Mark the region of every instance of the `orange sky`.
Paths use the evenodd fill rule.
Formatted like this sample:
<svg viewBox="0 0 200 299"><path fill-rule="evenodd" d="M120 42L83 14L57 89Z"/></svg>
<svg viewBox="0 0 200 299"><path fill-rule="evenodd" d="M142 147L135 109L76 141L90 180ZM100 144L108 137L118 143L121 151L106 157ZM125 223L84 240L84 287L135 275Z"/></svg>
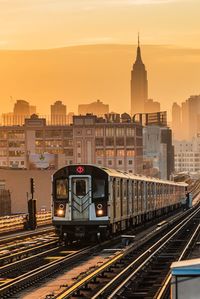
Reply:
<svg viewBox="0 0 200 299"><path fill-rule="evenodd" d="M27 49L50 48L73 45L85 44L104 43L131 44L135 42L135 38L138 30L142 33L142 39L145 44L172 44L181 46L200 47L200 20L199 16L200 6L200 0L0 0L0 48L5 49Z"/></svg>
<svg viewBox="0 0 200 299"><path fill-rule="evenodd" d="M77 105L80 103L88 103L100 99L104 102L110 105L112 111L120 112L129 111L130 107L130 75L132 64L135 60L136 46L128 45L94 45L92 46L79 46L50 50L18 51L0 51L0 67L1 65L0 78L1 85L0 92L0 98L3 104L1 107L0 113L4 111L11 111L14 103L16 99L28 99L30 103L38 105L38 112L45 114L49 114L49 105L60 98L68 107L68 111L73 111L77 112ZM162 109L169 109L173 101L183 101L192 94L200 94L200 88L199 82L200 76L200 50L196 49L193 50L166 46L141 46L143 59L148 73L149 93L149 97L153 98L160 101Z"/></svg>
<svg viewBox="0 0 200 299"><path fill-rule="evenodd" d="M200 20L199 16L200 6L200 0L0 0L0 64L1 68L0 77L0 86L1 112L11 111L15 100L20 98L29 100L33 104L38 105L38 111L44 114L49 114L49 106L54 100L61 99L68 105L68 111L74 110L76 113L78 103L88 103L99 98L110 105L111 110L117 111L130 110L130 71L135 58L137 31L141 32L142 54L148 72L149 90L149 97L159 100L163 109L169 108L173 101L183 102L190 94L200 94ZM61 49L37 51L37 49L49 49L65 47ZM92 46L72 47L67 47L72 45L87 45ZM104 44L104 46L93 46L95 44ZM20 49L30 51L15 51Z"/></svg>

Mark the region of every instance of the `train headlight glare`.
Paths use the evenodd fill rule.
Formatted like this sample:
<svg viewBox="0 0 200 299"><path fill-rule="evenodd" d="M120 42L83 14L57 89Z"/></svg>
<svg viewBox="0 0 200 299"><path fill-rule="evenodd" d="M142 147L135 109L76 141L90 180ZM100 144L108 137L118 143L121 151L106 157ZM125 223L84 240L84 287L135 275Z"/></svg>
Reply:
<svg viewBox="0 0 200 299"><path fill-rule="evenodd" d="M57 212L58 217L59 216L63 216L64 214L64 210L62 209L58 209Z"/></svg>
<svg viewBox="0 0 200 299"><path fill-rule="evenodd" d="M98 216L102 216L103 215L103 211L104 210L101 209L97 210L97 214Z"/></svg>

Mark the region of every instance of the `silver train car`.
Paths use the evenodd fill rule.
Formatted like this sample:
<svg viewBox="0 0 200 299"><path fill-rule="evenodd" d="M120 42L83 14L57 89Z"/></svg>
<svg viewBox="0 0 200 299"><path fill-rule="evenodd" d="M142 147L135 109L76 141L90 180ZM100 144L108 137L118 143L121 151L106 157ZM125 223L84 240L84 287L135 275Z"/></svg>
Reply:
<svg viewBox="0 0 200 299"><path fill-rule="evenodd" d="M131 226L137 225L141 223L180 207L185 198L187 184L161 180L128 173L120 171L92 165L69 165L58 170L52 177L52 220L61 241L71 241L77 239L86 237L88 239L95 236L100 236L107 237L111 234L122 231Z"/></svg>

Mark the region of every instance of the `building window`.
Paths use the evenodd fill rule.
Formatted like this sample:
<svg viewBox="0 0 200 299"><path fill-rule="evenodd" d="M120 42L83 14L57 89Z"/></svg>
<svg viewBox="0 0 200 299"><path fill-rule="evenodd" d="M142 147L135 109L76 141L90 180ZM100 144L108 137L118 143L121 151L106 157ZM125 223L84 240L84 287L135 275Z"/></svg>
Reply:
<svg viewBox="0 0 200 299"><path fill-rule="evenodd" d="M73 156L73 149L65 149L64 152L66 156Z"/></svg>
<svg viewBox="0 0 200 299"><path fill-rule="evenodd" d="M63 146L62 141L60 140L46 140L45 143L46 147L51 147L58 148ZM43 145L43 141L36 141L36 142L38 145L39 147L39 143L41 147Z"/></svg>
<svg viewBox="0 0 200 299"><path fill-rule="evenodd" d="M25 134L24 131L20 131L14 130L13 131L9 131L8 134L8 139L24 139L25 138Z"/></svg>
<svg viewBox="0 0 200 299"><path fill-rule="evenodd" d="M126 136L131 137L134 137L135 133L135 131L133 127L129 128L127 128L126 131ZM131 138L131 139L132 139L133 138Z"/></svg>
<svg viewBox="0 0 200 299"><path fill-rule="evenodd" d="M118 165L122 165L122 163L123 165L122 160L118 160Z"/></svg>
<svg viewBox="0 0 200 299"><path fill-rule="evenodd" d="M39 147L43 147L44 143L42 140L36 140L35 143L36 146Z"/></svg>
<svg viewBox="0 0 200 299"><path fill-rule="evenodd" d="M110 150L106 150L106 156L109 157L114 157L114 149L108 149Z"/></svg>
<svg viewBox="0 0 200 299"><path fill-rule="evenodd" d="M96 162L100 165L103 163L101 162L103 161L99 160Z"/></svg>
<svg viewBox="0 0 200 299"><path fill-rule="evenodd" d="M112 164L112 160L108 160L108 165L111 166Z"/></svg>
<svg viewBox="0 0 200 299"><path fill-rule="evenodd" d="M64 130L63 132L63 136L65 137L69 137L68 138L73 136L73 134L72 130Z"/></svg>
<svg viewBox="0 0 200 299"><path fill-rule="evenodd" d="M114 138L106 138L106 146L114 146Z"/></svg>
<svg viewBox="0 0 200 299"><path fill-rule="evenodd" d="M0 156L2 157L6 157L7 155L7 151L5 150L0 150Z"/></svg>
<svg viewBox="0 0 200 299"><path fill-rule="evenodd" d="M127 150L126 153L128 157L132 157L135 156L135 151L130 149L131 150Z"/></svg>
<svg viewBox="0 0 200 299"><path fill-rule="evenodd" d="M132 165L133 163L132 159L131 161L130 159L128 162L129 165Z"/></svg>
<svg viewBox="0 0 200 299"><path fill-rule="evenodd" d="M103 157L104 155L104 150L103 149L100 149L96 150L96 156L98 156Z"/></svg>
<svg viewBox="0 0 200 299"><path fill-rule="evenodd" d="M138 136L142 136L142 128L136 128L136 135Z"/></svg>
<svg viewBox="0 0 200 299"><path fill-rule="evenodd" d="M95 145L98 146L103 146L104 144L104 139L102 138L96 138L95 141Z"/></svg>
<svg viewBox="0 0 200 299"><path fill-rule="evenodd" d="M96 128L95 131L95 136L98 137L103 137L104 135L104 128Z"/></svg>
<svg viewBox="0 0 200 299"><path fill-rule="evenodd" d="M0 139L7 139L7 132L5 131L0 131Z"/></svg>
<svg viewBox="0 0 200 299"><path fill-rule="evenodd" d="M116 146L124 146L124 137L117 137L116 140Z"/></svg>
<svg viewBox="0 0 200 299"><path fill-rule="evenodd" d="M113 137L114 135L114 128L106 128L105 135L107 137Z"/></svg>
<svg viewBox="0 0 200 299"><path fill-rule="evenodd" d="M43 138L43 131L41 130L36 130L35 133L35 137L38 138Z"/></svg>
<svg viewBox="0 0 200 299"><path fill-rule="evenodd" d="M73 140L71 139L67 139L63 141L63 145L64 147L68 147L73 146Z"/></svg>
<svg viewBox="0 0 200 299"><path fill-rule="evenodd" d="M48 138L53 138L51 139L56 138L61 138L62 136L61 131L59 130L46 130L45 133L45 137Z"/></svg>
<svg viewBox="0 0 200 299"><path fill-rule="evenodd" d="M117 156L123 157L125 154L125 150L117 150Z"/></svg>
<svg viewBox="0 0 200 299"><path fill-rule="evenodd" d="M130 138L132 137L127 137L126 140L126 145L129 146L133 146L135 143L134 137Z"/></svg>
<svg viewBox="0 0 200 299"><path fill-rule="evenodd" d="M120 127L116 128L116 136L119 137L123 137L125 135L124 132L124 128L120 128L122 127L118 128Z"/></svg>

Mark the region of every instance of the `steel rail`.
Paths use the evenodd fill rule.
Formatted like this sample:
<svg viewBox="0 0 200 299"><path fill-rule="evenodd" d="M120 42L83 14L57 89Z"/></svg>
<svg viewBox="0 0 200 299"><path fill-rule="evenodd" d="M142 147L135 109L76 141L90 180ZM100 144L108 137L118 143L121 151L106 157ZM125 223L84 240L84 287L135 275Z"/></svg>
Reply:
<svg viewBox="0 0 200 299"><path fill-rule="evenodd" d="M48 265L43 265L36 269L32 270L27 273L20 275L20 276L9 281L0 286L0 296L8 296L13 293L16 292L17 289L21 288L21 289L25 287L26 285L30 285L33 281L37 281L39 279L43 278L52 273L52 271L58 271L62 268L67 265L70 265L77 261L77 260L86 256L88 256L89 253L94 252L99 248L99 245L95 245L95 246L82 249L77 252L73 252L65 257L61 258L58 260L48 263ZM0 298L4 298L5 297L0 297Z"/></svg>
<svg viewBox="0 0 200 299"><path fill-rule="evenodd" d="M29 260L34 259L37 257L44 255L57 250L60 248L58 247L54 247L44 251L40 252L34 254L35 251L45 249L45 247L50 247L48 246L56 245L57 242L56 241L52 241L47 244L43 244L39 246L29 249L22 251L19 253L12 254L12 255L7 258L11 257L13 259L21 255L22 255L31 253L35 255L29 256L27 256L19 260L17 260L14 262L7 263L1 266L0 267L0 275L2 275L2 272L6 270L6 271L9 270L17 265L23 264L25 262ZM5 258L0 258L3 259Z"/></svg>
<svg viewBox="0 0 200 299"><path fill-rule="evenodd" d="M140 265L140 266L135 269L120 285L118 283L118 287L107 297L105 298L109 299L113 298L128 281L149 261L155 254L156 253L174 236L200 211L200 208L196 209L198 210L192 212L192 215L189 215L188 218L187 218L183 220L169 232L152 246L149 248L141 255L135 260L127 267L123 270L107 284L91 298L93 299L100 298L111 286L116 285L118 280L129 270L146 255L148 255L148 256ZM155 247L159 245L163 240L165 242L159 246L153 253L149 255L149 254ZM166 238L169 236L168 240ZM64 296L63 299L65 298Z"/></svg>
<svg viewBox="0 0 200 299"><path fill-rule="evenodd" d="M31 236L35 236L49 232L55 232L55 228L52 226L48 228L41 228L34 231L24 231L16 233L13 234L8 237L1 237L0 235L0 244L5 244L3 243L14 241L18 239L23 239Z"/></svg>
<svg viewBox="0 0 200 299"><path fill-rule="evenodd" d="M172 277L171 273L169 271L168 275L167 275L162 287L161 288L157 293L155 297L156 299L160 299L164 298L164 294L165 295L167 290L169 287L170 282ZM186 245L178 260L179 261L180 261L184 258L189 247L192 243L198 233L200 229L200 223L198 226L191 237L189 241Z"/></svg>
<svg viewBox="0 0 200 299"><path fill-rule="evenodd" d="M79 290L85 285L87 285L90 281L95 279L97 277L103 272L104 272L106 268L108 268L114 264L119 260L127 255L128 255L129 252L133 251L133 248L128 248L127 250L123 250L124 252L120 257L115 260L115 258L114 258L109 261L107 267L106 264L101 267L97 270L87 276L86 276L78 282L74 284L65 291L62 292L62 294L58 295L56 298L60 299L69 298L73 293L78 291ZM186 219L184 219L174 228L167 234L161 239L166 239L167 236L171 234L175 231L174 235L175 234L177 233L177 227L181 226L182 223L186 224ZM135 263L137 262L148 253L149 255L149 251L156 245L154 243L154 246L153 246L147 250L139 257L133 262ZM197 213L197 211L193 211L188 217L188 221L193 217L192 215ZM90 298L97 298L101 293L101 291L94 296ZM112 283L108 283L106 286L109 288L111 284ZM159 241L155 243L157 244L161 241L159 239ZM115 276L118 277L119 275ZM127 267L130 268L130 267L131 266ZM120 274L121 275L122 271ZM102 290L105 288L101 289Z"/></svg>

